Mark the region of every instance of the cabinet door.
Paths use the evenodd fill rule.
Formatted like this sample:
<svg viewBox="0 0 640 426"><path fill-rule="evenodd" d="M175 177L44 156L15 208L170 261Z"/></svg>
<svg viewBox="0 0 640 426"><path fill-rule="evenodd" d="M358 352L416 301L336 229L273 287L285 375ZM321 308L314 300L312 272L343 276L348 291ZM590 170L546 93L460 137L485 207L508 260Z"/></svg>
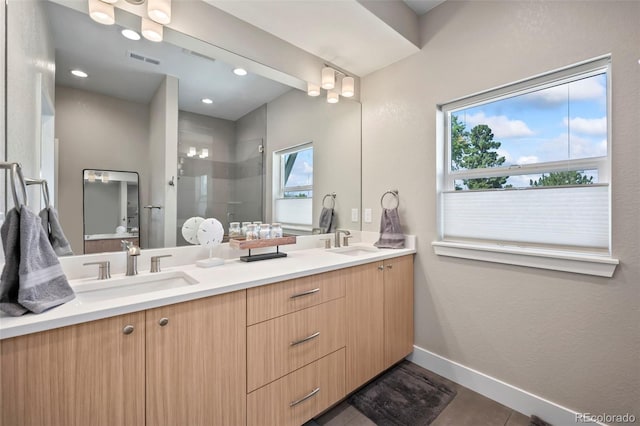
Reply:
<svg viewBox="0 0 640 426"><path fill-rule="evenodd" d="M125 425L140 426L145 424L144 344L144 312L130 314L3 340L1 348L2 392L2 416L4 425L99 426ZM130 334L123 333L126 326L134 327Z"/></svg>
<svg viewBox="0 0 640 426"><path fill-rule="evenodd" d="M347 328L346 379L347 393L348 393L365 383L383 370L384 366L383 321L383 304L384 290L383 281L384 275L382 262L377 262L347 269L346 296Z"/></svg>
<svg viewBox="0 0 640 426"><path fill-rule="evenodd" d="M414 335L414 320L413 309L414 305L413 260L413 255L385 260L384 265L384 348L385 369L402 359L413 351Z"/></svg>
<svg viewBox="0 0 640 426"><path fill-rule="evenodd" d="M147 364L147 424L156 426L169 425L209 426L220 425L245 425L246 400L246 291L231 293L153 309L146 311L147 337L146 342Z"/></svg>

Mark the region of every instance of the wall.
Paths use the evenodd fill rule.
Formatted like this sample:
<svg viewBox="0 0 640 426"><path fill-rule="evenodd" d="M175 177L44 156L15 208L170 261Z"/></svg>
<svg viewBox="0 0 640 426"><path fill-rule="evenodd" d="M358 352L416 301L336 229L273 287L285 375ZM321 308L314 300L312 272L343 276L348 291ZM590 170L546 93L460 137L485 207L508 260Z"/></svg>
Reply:
<svg viewBox="0 0 640 426"><path fill-rule="evenodd" d="M363 206L374 208L374 223L364 225L364 230L376 230L380 212L379 197L389 187L398 187L401 199L400 215L405 232L419 236L415 272L415 345L579 412L622 414L629 412L640 418L640 330L640 272L639 163L640 57L640 2L478 2L448 1L426 14L421 20L423 47L420 53L363 78ZM612 279L434 256L430 242L437 239L435 105L607 53L612 53L613 116L612 121L612 228L613 255L622 261Z"/></svg>
<svg viewBox="0 0 640 426"><path fill-rule="evenodd" d="M231 198L239 204L233 205L234 211L234 221L252 221L261 220L264 216L265 190L265 152L259 152L259 145L266 146L266 139L267 107L266 104L236 120L236 138L234 158L236 173L232 188Z"/></svg>
<svg viewBox="0 0 640 426"><path fill-rule="evenodd" d="M45 2L34 0L23 0L9 3L6 15L12 26L7 29L9 35L7 42L7 59L8 63L7 76L13 83L7 87L7 105L7 138L8 144L7 161L20 162L23 166L24 176L38 178L40 174L40 134L41 110L40 103L43 98L54 100L54 51L51 41L50 30L45 13ZM32 209L36 210L40 208L40 187L32 186L29 190ZM8 195L9 205L13 205L12 197Z"/></svg>
<svg viewBox="0 0 640 426"><path fill-rule="evenodd" d="M4 161L6 160L5 107L5 85L0 85L0 161ZM0 30L1 37L0 46L0 75L3 81L6 81L5 69L6 35L6 27ZM5 187L5 180L6 172L0 172L0 223L4 218L4 214L6 210ZM2 4L0 7L0 22L5 22L6 14L6 5ZM0 256L4 257L0 246Z"/></svg>
<svg viewBox="0 0 640 426"><path fill-rule="evenodd" d="M58 207L62 226L75 254L82 254L83 240L83 184L82 173L83 169L99 169L138 172L141 186L146 189L149 181L149 168L147 159L149 158L149 106L63 86L56 86L56 114L55 118L56 136L59 140L59 202ZM140 208L143 236L146 229L146 210ZM149 202L146 191L141 191L141 205L145 205Z"/></svg>
<svg viewBox="0 0 640 426"><path fill-rule="evenodd" d="M314 153L314 173L313 226L317 227L320 212L322 208L322 199L325 194L335 192L337 195L335 205L338 227L354 229L359 229L360 223L351 221L351 208L360 208L361 172L360 166L361 112L360 103L343 100L336 104L328 104L324 97L309 97L304 91L292 90L267 104L267 116L266 185L266 219L271 222L272 206L272 164L273 152L313 141Z"/></svg>
<svg viewBox="0 0 640 426"><path fill-rule="evenodd" d="M177 184L171 187L168 183L174 176L177 180L178 112L178 79L167 75L160 85L150 103L149 137L148 146L150 175L149 186L149 200L152 205L161 206L161 209L144 210L142 216L149 216L147 230L148 240L140 241L143 248L171 247L176 246L176 234Z"/></svg>
<svg viewBox="0 0 640 426"><path fill-rule="evenodd" d="M120 195L120 182L114 181L106 183L101 182L85 183L84 190L84 225L88 234L112 234L116 232L116 228L120 225L120 208L121 204Z"/></svg>

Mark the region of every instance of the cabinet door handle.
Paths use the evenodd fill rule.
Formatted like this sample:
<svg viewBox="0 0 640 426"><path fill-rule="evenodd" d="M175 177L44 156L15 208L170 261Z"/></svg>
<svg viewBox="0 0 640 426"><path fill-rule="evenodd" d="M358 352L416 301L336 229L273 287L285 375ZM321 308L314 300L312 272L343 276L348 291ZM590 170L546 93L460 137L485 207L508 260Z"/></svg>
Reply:
<svg viewBox="0 0 640 426"><path fill-rule="evenodd" d="M159 325L163 327L167 325L169 321L169 319L165 317L161 318L158 323L160 324Z"/></svg>
<svg viewBox="0 0 640 426"><path fill-rule="evenodd" d="M320 334L320 332L319 331L299 340L293 341L290 344L290 346L294 346L304 343L313 339L319 336Z"/></svg>
<svg viewBox="0 0 640 426"><path fill-rule="evenodd" d="M384 270L384 266L383 265L379 265L378 268L378 270Z"/></svg>
<svg viewBox="0 0 640 426"><path fill-rule="evenodd" d="M301 403L317 394L320 390L320 387L317 387L308 394L299 399L294 401L290 403L290 407L293 407Z"/></svg>
<svg viewBox="0 0 640 426"><path fill-rule="evenodd" d="M300 297L310 295L316 293L320 291L320 288L314 288L314 289L301 292L301 293L294 294L290 296L290 299L294 299Z"/></svg>
<svg viewBox="0 0 640 426"><path fill-rule="evenodd" d="M132 325L126 325L123 329L123 334L128 335L134 332L134 326Z"/></svg>
<svg viewBox="0 0 640 426"><path fill-rule="evenodd" d="M392 269L393 267L393 265L387 265L388 270L389 269Z"/></svg>

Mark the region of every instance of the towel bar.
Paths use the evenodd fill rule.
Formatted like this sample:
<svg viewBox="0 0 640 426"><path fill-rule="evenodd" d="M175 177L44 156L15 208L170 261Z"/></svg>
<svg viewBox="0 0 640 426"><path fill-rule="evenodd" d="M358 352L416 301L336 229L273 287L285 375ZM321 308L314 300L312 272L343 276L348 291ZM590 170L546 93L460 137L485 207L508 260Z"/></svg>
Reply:
<svg viewBox="0 0 640 426"><path fill-rule="evenodd" d="M32 185L41 185L42 187L42 191L45 204L45 208L50 206L50 195L48 185L46 179L39 179L25 178L24 180L27 186Z"/></svg>
<svg viewBox="0 0 640 426"><path fill-rule="evenodd" d="M335 192L327 194L323 197L322 203L323 207L332 208L336 207L335 206L335 202L336 194ZM328 197L329 197L331 202L331 206L329 207L325 206L325 201L327 198Z"/></svg>
<svg viewBox="0 0 640 426"><path fill-rule="evenodd" d="M16 186L16 181L15 179L17 175L20 182L24 203L24 205L28 205L28 199L25 180L23 176L21 167L19 163L14 163L0 162L0 169L9 170L11 171L10 178L11 183L12 195L14 202L14 206L19 210L21 204L18 197Z"/></svg>
<svg viewBox="0 0 640 426"><path fill-rule="evenodd" d="M384 200L386 195L391 195L395 198L396 203L395 207L391 207L391 208L395 208L399 207L399 191L396 189L392 190L389 190L383 193L380 200L381 206L383 208L385 208L384 204Z"/></svg>

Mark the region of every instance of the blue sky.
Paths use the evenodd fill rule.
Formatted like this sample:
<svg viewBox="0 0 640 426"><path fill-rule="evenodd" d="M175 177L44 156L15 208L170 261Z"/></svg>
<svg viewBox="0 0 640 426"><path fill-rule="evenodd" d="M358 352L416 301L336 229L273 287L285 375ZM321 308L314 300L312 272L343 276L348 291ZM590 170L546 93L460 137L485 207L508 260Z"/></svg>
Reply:
<svg viewBox="0 0 640 426"><path fill-rule="evenodd" d="M603 156L607 153L606 75L605 73L542 90L461 110L454 113L469 131L477 124L488 124L494 134L494 140L503 143L497 152L506 159L504 165L526 164ZM509 183L528 186L530 176L510 177Z"/></svg>
<svg viewBox="0 0 640 426"><path fill-rule="evenodd" d="M298 152L292 171L287 182L287 186L301 186L313 184L313 148L309 148Z"/></svg>

